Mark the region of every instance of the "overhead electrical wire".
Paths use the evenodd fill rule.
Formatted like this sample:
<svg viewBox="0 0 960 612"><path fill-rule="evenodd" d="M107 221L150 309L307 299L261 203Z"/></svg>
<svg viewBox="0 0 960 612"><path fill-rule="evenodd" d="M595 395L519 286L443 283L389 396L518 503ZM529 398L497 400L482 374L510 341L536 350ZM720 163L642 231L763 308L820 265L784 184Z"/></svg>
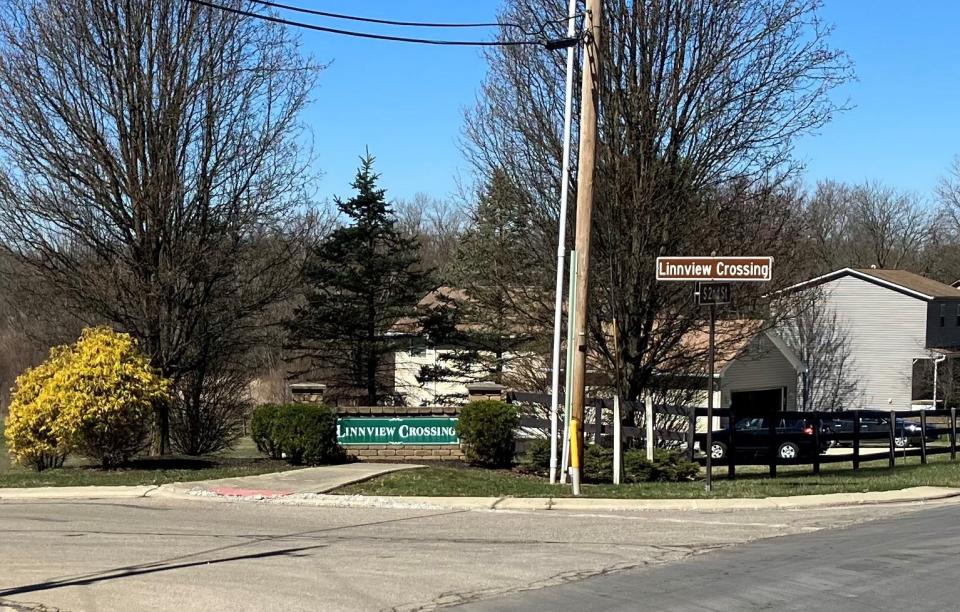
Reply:
<svg viewBox="0 0 960 612"><path fill-rule="evenodd" d="M428 22L412 22L363 17L311 9L265 0L250 0L254 3L274 8L329 18L395 26L401 26L431 28L474 28L503 26L517 28L527 32L521 24L496 22L484 23L450 23Z"/></svg>
<svg viewBox="0 0 960 612"><path fill-rule="evenodd" d="M450 40L444 40L399 36L354 31L335 28L291 20L276 16L223 5L207 0L186 0L191 3L226 12L284 25L322 32L369 39L441 46L476 46L485 47L543 45L547 43L546 39L534 40L474 41ZM286 6L264 0L252 0L257 3L278 8L287 8ZM388 20L373 20L369 18L354 18L355 20L376 23L388 23ZM416 22L394 22L389 25L415 25ZM311 9L301 9L291 6L289 10L298 10L310 13ZM348 18L352 16L343 15L336 18ZM470 27L480 27L479 24L470 24ZM505 24L490 24L499 26ZM422 24L416 24L426 27Z"/></svg>

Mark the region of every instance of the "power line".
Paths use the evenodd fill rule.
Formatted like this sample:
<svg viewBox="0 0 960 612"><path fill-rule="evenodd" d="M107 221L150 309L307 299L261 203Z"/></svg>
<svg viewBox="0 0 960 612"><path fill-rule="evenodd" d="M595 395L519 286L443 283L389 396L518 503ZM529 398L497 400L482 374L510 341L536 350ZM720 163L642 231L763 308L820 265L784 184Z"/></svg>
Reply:
<svg viewBox="0 0 960 612"><path fill-rule="evenodd" d="M415 22L364 17L305 8L293 5L275 2L268 0L250 0L254 3L269 7L329 18L395 26L433 28L470 28L493 27L509 27L518 29L528 36L544 36L547 26L583 17L582 13L540 23L537 31L530 30L522 24L511 22L485 22L464 23L442 22Z"/></svg>
<svg viewBox="0 0 960 612"><path fill-rule="evenodd" d="M543 45L546 41L538 40L488 41L464 41L442 40L407 37L377 34L334 28L290 20L275 16L222 5L204 0L187 0L191 3L235 14L279 24L311 30L360 38L442 46L481 46L485 47L506 46Z"/></svg>
<svg viewBox="0 0 960 612"><path fill-rule="evenodd" d="M432 28L470 28L493 27L513 27L530 34L521 24L500 22L480 23L453 23L431 22L412 22L363 17L311 9L265 0L250 0L253 2L264 6L323 17L369 23L397 26Z"/></svg>

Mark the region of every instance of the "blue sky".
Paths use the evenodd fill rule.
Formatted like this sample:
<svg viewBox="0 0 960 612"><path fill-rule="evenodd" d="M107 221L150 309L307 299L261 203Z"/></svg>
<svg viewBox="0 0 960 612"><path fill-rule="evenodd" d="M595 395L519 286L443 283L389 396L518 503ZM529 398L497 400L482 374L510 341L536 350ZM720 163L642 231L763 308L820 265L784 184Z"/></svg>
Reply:
<svg viewBox="0 0 960 612"><path fill-rule="evenodd" d="M795 155L806 164L808 183L827 177L850 182L875 180L931 198L937 180L960 151L960 54L958 50L960 3L954 0L924 0L907 4L899 0L826 0L821 15L835 26L833 45L846 50L854 62L857 79L836 92L838 99L849 99L855 108L839 115L819 133L798 141ZM444 198L456 192L458 176L469 180L469 169L458 148L464 110L473 104L486 70L480 49L413 45L365 40L305 31L301 33L305 50L321 62L333 62L322 75L306 118L312 129L318 168L323 172L318 196L347 195L359 156L367 146L378 159L377 167L390 197L412 197L417 191ZM431 21L491 21L494 17L500 0L403 0L327 0L312 2L304 0L298 5L371 17ZM449 37L489 37L489 31L446 32ZM317 23L356 30L357 25L344 22L313 20ZM441 32L410 29L408 35L437 36Z"/></svg>

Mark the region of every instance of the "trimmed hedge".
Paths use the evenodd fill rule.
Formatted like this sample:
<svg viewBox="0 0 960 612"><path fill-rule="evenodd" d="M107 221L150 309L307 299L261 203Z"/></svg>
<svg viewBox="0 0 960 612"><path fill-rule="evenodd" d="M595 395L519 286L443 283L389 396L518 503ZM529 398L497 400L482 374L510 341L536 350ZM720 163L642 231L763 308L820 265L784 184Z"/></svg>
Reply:
<svg viewBox="0 0 960 612"><path fill-rule="evenodd" d="M464 449L465 456L470 463L485 467L500 468L512 466L515 447L515 431L520 425L520 418L516 408L502 401L486 400L469 403L461 409L456 429Z"/></svg>
<svg viewBox="0 0 960 612"><path fill-rule="evenodd" d="M346 459L346 453L337 440L337 413L329 407L306 404L288 404L286 405L266 405L255 409L251 422L251 432L258 449L274 458L282 458L294 465L312 465L340 463Z"/></svg>
<svg viewBox="0 0 960 612"><path fill-rule="evenodd" d="M266 454L272 459L282 459L282 451L273 433L273 428L276 418L281 406L273 404L266 404L256 408L252 413L250 426L251 430L251 436L259 452Z"/></svg>

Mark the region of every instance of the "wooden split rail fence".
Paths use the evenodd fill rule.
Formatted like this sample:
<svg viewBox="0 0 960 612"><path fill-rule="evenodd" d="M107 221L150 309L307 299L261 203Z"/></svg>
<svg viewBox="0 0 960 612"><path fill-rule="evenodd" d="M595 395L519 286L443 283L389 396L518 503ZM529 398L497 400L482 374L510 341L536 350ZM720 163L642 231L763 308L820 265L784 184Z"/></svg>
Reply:
<svg viewBox="0 0 960 612"><path fill-rule="evenodd" d="M898 458L917 457L925 465L929 456L948 453L953 461L957 456L957 409L894 411L860 410L829 412L767 411L714 408L713 417L727 421L724 428L714 428L713 432L725 432L728 447L725 458L712 462L727 467L731 478L735 477L737 465L768 465L771 476L776 477L778 465L811 465L814 474L818 474L822 464L850 462L855 470L868 461L886 460L890 468L894 468ZM666 420L675 426L682 423L683 427L654 429L654 441L667 443L657 445L683 449L691 459L704 463L706 457L694 455L695 441L704 446L705 432L697 432L697 419L707 416L707 409L682 406L653 406L654 422ZM788 435L777 429L782 420L802 420L811 426L814 448L829 447L831 442L852 447L850 454L812 454L789 459L780 458L776 451ZM767 451L749 458L737 452L737 424L741 419L755 417L767 419ZM603 435L613 435L612 425L603 423L602 411L613 408L613 400L606 398L587 398L586 405L595 409L593 422L584 424L584 433L599 444ZM550 407L549 394L509 392L507 402ZM538 417L521 416L521 426L549 431L550 421ZM644 428L623 426L620 434L626 439L644 440ZM643 413L645 407L642 402L621 402L622 411ZM906 428L908 422L920 426L920 436L910 435ZM916 447L909 448L896 444L901 439L916 439ZM872 450L863 446L878 442L888 448ZM849 431L837 431L836 423L850 423ZM946 439L947 444L931 444L929 438ZM887 423L882 429L877 427L877 423ZM740 442L744 441L745 434L740 433ZM872 429L864 425L865 421L872 424Z"/></svg>

